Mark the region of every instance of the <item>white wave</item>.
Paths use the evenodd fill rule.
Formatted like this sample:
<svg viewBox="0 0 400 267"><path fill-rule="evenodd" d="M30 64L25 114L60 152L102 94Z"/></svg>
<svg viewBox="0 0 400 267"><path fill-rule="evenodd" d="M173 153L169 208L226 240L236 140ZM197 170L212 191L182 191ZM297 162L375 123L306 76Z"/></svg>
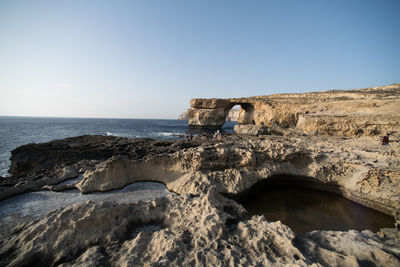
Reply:
<svg viewBox="0 0 400 267"><path fill-rule="evenodd" d="M114 133L108 132L106 132L106 136L117 136L118 137L122 135Z"/></svg>
<svg viewBox="0 0 400 267"><path fill-rule="evenodd" d="M168 136L172 136L176 134L177 133L165 132L159 132L155 134L158 136L164 136L164 137Z"/></svg>

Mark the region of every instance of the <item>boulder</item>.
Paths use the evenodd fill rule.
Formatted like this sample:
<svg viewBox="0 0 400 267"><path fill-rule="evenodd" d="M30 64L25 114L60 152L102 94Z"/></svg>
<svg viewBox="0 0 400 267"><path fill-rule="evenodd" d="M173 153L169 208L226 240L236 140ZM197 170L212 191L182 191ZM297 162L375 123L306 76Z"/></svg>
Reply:
<svg viewBox="0 0 400 267"><path fill-rule="evenodd" d="M267 133L268 129L267 127L263 126L259 126L252 124L247 124L245 125L235 125L234 128L235 133L241 135L254 135L254 136Z"/></svg>

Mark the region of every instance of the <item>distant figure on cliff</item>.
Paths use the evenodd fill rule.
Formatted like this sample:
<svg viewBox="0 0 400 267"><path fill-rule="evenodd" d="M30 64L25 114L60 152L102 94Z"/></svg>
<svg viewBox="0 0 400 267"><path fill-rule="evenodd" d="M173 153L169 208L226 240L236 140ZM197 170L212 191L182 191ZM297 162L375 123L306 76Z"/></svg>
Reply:
<svg viewBox="0 0 400 267"><path fill-rule="evenodd" d="M388 150L389 155L390 153L389 142L389 138L390 134L388 132L386 135L382 137L381 142L381 152L383 149Z"/></svg>
<svg viewBox="0 0 400 267"><path fill-rule="evenodd" d="M386 135L382 137L381 144L383 146L388 146L389 144L389 135L391 134L387 133Z"/></svg>

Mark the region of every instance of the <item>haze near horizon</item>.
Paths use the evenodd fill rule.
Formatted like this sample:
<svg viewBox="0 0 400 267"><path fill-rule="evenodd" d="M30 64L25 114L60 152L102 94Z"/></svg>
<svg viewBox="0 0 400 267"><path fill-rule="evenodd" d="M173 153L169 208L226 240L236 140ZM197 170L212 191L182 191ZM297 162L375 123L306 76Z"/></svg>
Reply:
<svg viewBox="0 0 400 267"><path fill-rule="evenodd" d="M212 98L242 97L282 93L296 93L334 89L354 89L399 83L400 42L398 14L400 10L400 1L374 1L370 0L338 1L198 1L20 1L0 1L0 115L23 116L124 118L175 118L187 109L191 98Z"/></svg>

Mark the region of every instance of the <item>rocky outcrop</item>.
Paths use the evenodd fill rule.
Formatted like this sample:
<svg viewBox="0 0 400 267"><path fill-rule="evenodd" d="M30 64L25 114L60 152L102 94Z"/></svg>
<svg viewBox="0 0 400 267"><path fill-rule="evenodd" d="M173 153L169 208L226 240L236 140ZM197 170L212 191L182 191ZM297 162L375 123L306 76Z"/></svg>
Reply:
<svg viewBox="0 0 400 267"><path fill-rule="evenodd" d="M258 135L262 134L267 133L268 129L266 126L259 126L252 124L245 124L243 125L236 125L234 126L234 130L236 134L245 135Z"/></svg>
<svg viewBox="0 0 400 267"><path fill-rule="evenodd" d="M81 160L92 161L102 161L116 154L124 155L132 157L139 157L142 153L141 146L147 146L148 140L136 140L116 137L96 136L84 136L69 138L61 140L57 140L42 144L28 144L17 148L11 152L11 165L9 171L14 177L26 176L31 174L36 175L37 173L44 174L49 174L56 169L55 167L71 165Z"/></svg>
<svg viewBox="0 0 400 267"><path fill-rule="evenodd" d="M172 153L183 148L193 146L199 146L198 142L188 143L184 141L158 141L147 139L132 139L109 136L81 136L39 144L30 144L19 147L12 151L10 172L12 176L5 179L0 179L0 201L13 195L20 194L26 192L39 190L46 185L55 185L65 180L75 176L77 170L82 173L93 168L114 156L126 157L126 158L139 160L149 155L159 155L165 153Z"/></svg>
<svg viewBox="0 0 400 267"><path fill-rule="evenodd" d="M239 113L240 109L232 108L228 113L227 118L226 116L226 121L238 121L239 115ZM178 116L178 120L187 120L189 119L188 115L188 111L187 111Z"/></svg>
<svg viewBox="0 0 400 267"><path fill-rule="evenodd" d="M230 109L236 105L240 105L238 121L240 125L246 124L295 130L305 133L314 134L349 136L370 136L381 135L387 132L400 132L400 84L363 89L342 91L336 90L299 94L285 94L243 98L213 99L191 99L191 108L188 112L188 122L191 127L216 129L223 125Z"/></svg>

